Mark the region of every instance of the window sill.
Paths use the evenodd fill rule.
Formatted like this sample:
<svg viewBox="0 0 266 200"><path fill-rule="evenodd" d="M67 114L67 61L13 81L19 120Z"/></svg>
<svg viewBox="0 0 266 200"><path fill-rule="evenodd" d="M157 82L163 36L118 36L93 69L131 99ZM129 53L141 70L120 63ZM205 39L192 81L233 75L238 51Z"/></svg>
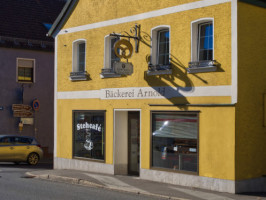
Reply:
<svg viewBox="0 0 266 200"><path fill-rule="evenodd" d="M89 75L88 74L85 70L84 72L70 72L70 77L69 77L71 81L85 81L89 79Z"/></svg>
<svg viewBox="0 0 266 200"><path fill-rule="evenodd" d="M147 75L159 75L168 74L172 74L172 72L171 65L153 65L149 64L148 68L149 67L148 71L146 71L147 73Z"/></svg>
<svg viewBox="0 0 266 200"><path fill-rule="evenodd" d="M188 73L195 73L212 72L217 71L217 67L219 64L215 61L217 60L213 60L209 61L203 61L189 62L189 66L190 67L186 68Z"/></svg>
<svg viewBox="0 0 266 200"><path fill-rule="evenodd" d="M25 81L17 81L18 83L25 84L33 84L35 82Z"/></svg>
<svg viewBox="0 0 266 200"><path fill-rule="evenodd" d="M101 78L112 78L121 77L121 75L114 72L113 69L102 69L102 71L100 75Z"/></svg>

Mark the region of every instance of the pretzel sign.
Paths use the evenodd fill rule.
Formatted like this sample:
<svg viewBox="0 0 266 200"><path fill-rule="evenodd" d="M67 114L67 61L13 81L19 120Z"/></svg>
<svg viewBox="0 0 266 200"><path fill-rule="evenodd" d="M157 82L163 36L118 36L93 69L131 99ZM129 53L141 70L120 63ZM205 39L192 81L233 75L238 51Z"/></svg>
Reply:
<svg viewBox="0 0 266 200"><path fill-rule="evenodd" d="M117 57L126 59L130 58L133 52L133 47L131 43L127 40L123 39L119 40L114 44L114 51ZM119 53L118 49L120 49L121 53Z"/></svg>

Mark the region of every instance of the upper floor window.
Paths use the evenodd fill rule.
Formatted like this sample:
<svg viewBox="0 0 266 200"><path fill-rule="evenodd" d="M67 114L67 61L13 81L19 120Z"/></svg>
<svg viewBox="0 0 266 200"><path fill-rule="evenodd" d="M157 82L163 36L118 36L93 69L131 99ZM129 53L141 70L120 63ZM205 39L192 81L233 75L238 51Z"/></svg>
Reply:
<svg viewBox="0 0 266 200"><path fill-rule="evenodd" d="M85 59L86 51L85 53L86 47L86 45L85 40L80 40L73 43L73 72L81 72L85 71Z"/></svg>
<svg viewBox="0 0 266 200"><path fill-rule="evenodd" d="M152 38L151 53L151 59L149 64L149 68L147 72L148 75L170 74L172 73L172 72L170 64L170 30L169 26L162 25L164 26L159 26L152 29L151 34Z"/></svg>
<svg viewBox="0 0 266 200"><path fill-rule="evenodd" d="M212 22L206 22L208 23L203 23L198 25L198 33L199 31L198 40L198 59L199 61L208 60L213 60L213 26Z"/></svg>
<svg viewBox="0 0 266 200"><path fill-rule="evenodd" d="M189 68L187 68L188 72L190 73L205 72L216 71L218 63L214 60L214 26L213 19L211 18L203 18L205 19L200 19L192 22L191 25L191 62L189 62Z"/></svg>
<svg viewBox="0 0 266 200"><path fill-rule="evenodd" d="M114 70L114 63L116 62L120 62L120 58L116 56L114 48L114 44L120 39L119 37L111 36L109 36L109 35L105 37L104 46L104 66L102 70L101 77L102 78L118 77L122 76L120 74L116 74Z"/></svg>
<svg viewBox="0 0 266 200"><path fill-rule="evenodd" d="M167 29L163 30L158 31L158 40L157 44L158 48L157 55L157 64L162 65L169 65L169 30Z"/></svg>
<svg viewBox="0 0 266 200"><path fill-rule="evenodd" d="M112 68L114 67L114 63L117 62L121 61L120 60L119 56L118 58L117 55L115 53L114 46L115 42L119 40L120 39L116 37L114 38L110 38L110 45L111 43L110 48L110 55L111 53L110 60L110 66L108 67Z"/></svg>
<svg viewBox="0 0 266 200"><path fill-rule="evenodd" d="M17 58L17 81L20 82L26 82L30 83L34 82L34 72L35 60L33 59L31 59Z"/></svg>
<svg viewBox="0 0 266 200"><path fill-rule="evenodd" d="M86 40L82 39L73 42L73 50L72 71L70 74L70 78L72 81L79 80L87 80L88 76L86 70L85 71L86 61Z"/></svg>

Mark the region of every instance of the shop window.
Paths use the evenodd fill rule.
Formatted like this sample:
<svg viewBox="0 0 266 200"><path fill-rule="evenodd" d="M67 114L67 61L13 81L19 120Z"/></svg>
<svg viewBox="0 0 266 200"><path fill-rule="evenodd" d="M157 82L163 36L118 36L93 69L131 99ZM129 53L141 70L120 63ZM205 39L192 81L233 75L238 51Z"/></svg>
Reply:
<svg viewBox="0 0 266 200"><path fill-rule="evenodd" d="M109 35L105 37L104 46L104 66L101 73L101 78L119 77L121 76L120 74L116 74L114 70L114 63L116 62L120 62L120 58L116 56L114 49L114 43L120 39L119 37L111 36L109 36Z"/></svg>
<svg viewBox="0 0 266 200"><path fill-rule="evenodd" d="M85 69L86 63L86 40L78 40L73 42L73 54L72 67L72 71L70 74L70 78L72 81L79 80L86 80L89 78Z"/></svg>
<svg viewBox="0 0 266 200"><path fill-rule="evenodd" d="M151 55L151 59L149 64L149 68L147 72L148 75L173 74L172 73L170 62L170 33L169 26L159 26L152 29L152 40Z"/></svg>
<svg viewBox="0 0 266 200"><path fill-rule="evenodd" d="M179 170L183 171L196 172L198 171L198 113L170 112L153 112L152 115L152 167L174 170Z"/></svg>
<svg viewBox="0 0 266 200"><path fill-rule="evenodd" d="M17 58L17 80L18 82L33 83L34 81L34 76L35 60L33 59L31 59Z"/></svg>
<svg viewBox="0 0 266 200"><path fill-rule="evenodd" d="M213 41L214 36L213 19L202 19L195 21L191 23L191 62L189 62L189 68L187 68L188 73L207 72L216 71L218 63L214 60L214 39Z"/></svg>
<svg viewBox="0 0 266 200"><path fill-rule="evenodd" d="M73 111L73 117L74 123L73 121L74 128L73 139L74 137L73 146L73 157L80 158L84 158L100 160L105 160L105 111Z"/></svg>

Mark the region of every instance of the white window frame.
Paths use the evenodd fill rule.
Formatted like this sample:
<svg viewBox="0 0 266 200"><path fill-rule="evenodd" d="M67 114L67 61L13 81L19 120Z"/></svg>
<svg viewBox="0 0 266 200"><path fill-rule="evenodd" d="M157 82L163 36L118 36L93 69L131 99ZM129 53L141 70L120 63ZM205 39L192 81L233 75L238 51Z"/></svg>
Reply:
<svg viewBox="0 0 266 200"><path fill-rule="evenodd" d="M27 83L32 84L30 83L35 83L35 70L36 60L31 58L23 58L20 57L16 58L16 82L21 83ZM19 81L18 78L18 61L20 60L28 60L33 61L33 68L32 66L33 70L33 78L32 82L23 81Z"/></svg>
<svg viewBox="0 0 266 200"><path fill-rule="evenodd" d="M104 39L104 69L111 69L114 67L112 66L111 65L111 39L116 38L116 36L114 36L106 35Z"/></svg>
<svg viewBox="0 0 266 200"><path fill-rule="evenodd" d="M191 22L191 61L194 62L199 61L199 55L198 44L199 32L198 28L199 24L205 23L209 23L211 22L213 26L213 45L212 60L216 60L214 58L214 48L215 50L214 41L214 34L215 30L214 23L214 18L202 18Z"/></svg>
<svg viewBox="0 0 266 200"><path fill-rule="evenodd" d="M86 43L86 39L80 39L73 41L72 46L72 72L85 72L86 70L86 45L87 47ZM85 54L84 69L83 71L78 71L78 56L79 54L78 49L78 45L82 43L85 43Z"/></svg>
<svg viewBox="0 0 266 200"><path fill-rule="evenodd" d="M151 43L151 54L150 63L153 65L157 65L158 63L158 32L162 30L168 29L169 33L169 64L170 62L171 53L170 55L171 49L171 35L170 26L168 25L160 25L151 29L151 34L152 38Z"/></svg>

